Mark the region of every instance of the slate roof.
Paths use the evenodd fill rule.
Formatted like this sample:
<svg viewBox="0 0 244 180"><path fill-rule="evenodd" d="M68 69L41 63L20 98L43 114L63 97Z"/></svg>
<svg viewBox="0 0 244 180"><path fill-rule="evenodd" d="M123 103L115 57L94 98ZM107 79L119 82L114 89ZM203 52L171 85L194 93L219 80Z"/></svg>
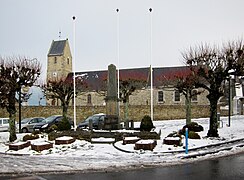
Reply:
<svg viewBox="0 0 244 180"><path fill-rule="evenodd" d="M49 51L48 56L54 56L63 55L64 50L65 46L67 40L61 40L57 41L52 41L52 44Z"/></svg>
<svg viewBox="0 0 244 180"><path fill-rule="evenodd" d="M173 81L176 79L176 75L187 75L190 71L188 67L184 66L181 66L177 67L161 67L153 68L153 85L157 87L161 86L168 85ZM98 91L99 90L104 90L107 80L107 75L108 71L106 70L102 70L104 71L92 71L80 72L76 72L76 79L84 81L88 86L90 90ZM141 80L147 82L147 85L150 86L150 67L146 67L144 68L124 69L120 69L119 72L120 76L120 80L126 80L130 79L135 80ZM72 80L73 76L73 73L69 73L67 78Z"/></svg>

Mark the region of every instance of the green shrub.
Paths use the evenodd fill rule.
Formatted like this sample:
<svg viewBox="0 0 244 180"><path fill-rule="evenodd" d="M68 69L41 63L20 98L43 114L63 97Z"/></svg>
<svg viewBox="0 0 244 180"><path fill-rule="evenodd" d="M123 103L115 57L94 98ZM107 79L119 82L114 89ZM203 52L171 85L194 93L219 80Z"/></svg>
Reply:
<svg viewBox="0 0 244 180"><path fill-rule="evenodd" d="M145 115L141 121L140 128L141 131L150 131L154 128L153 123L150 116L146 115L146 117Z"/></svg>
<svg viewBox="0 0 244 180"><path fill-rule="evenodd" d="M175 132L173 132L169 134L168 135L164 140L163 143L169 145L174 145L176 148L176 146L180 146L184 145L182 143L182 137L179 133L174 131ZM170 139L167 137L171 137Z"/></svg>
<svg viewBox="0 0 244 180"><path fill-rule="evenodd" d="M66 117L62 118L62 119L58 124L57 126L59 131L70 130L71 128L71 127L70 123Z"/></svg>
<svg viewBox="0 0 244 180"><path fill-rule="evenodd" d="M184 135L185 135L185 129L188 128L189 133L190 131L199 132L204 130L204 128L202 126L195 122L192 122L188 124L183 127L179 132L179 134Z"/></svg>
<svg viewBox="0 0 244 180"><path fill-rule="evenodd" d="M23 141L25 141L37 139L39 138L39 135L37 134L33 135L35 134L28 134L23 137Z"/></svg>
<svg viewBox="0 0 244 180"><path fill-rule="evenodd" d="M50 126L46 131L48 133L49 133L55 130L59 130L58 129L57 125L54 124Z"/></svg>
<svg viewBox="0 0 244 180"><path fill-rule="evenodd" d="M166 137L180 137L178 138L182 139L181 134L179 134L179 133L175 131L173 132L167 135L169 136Z"/></svg>
<svg viewBox="0 0 244 180"><path fill-rule="evenodd" d="M204 128L202 126L195 122L192 122L188 124L183 127L184 128L186 128L187 127L189 131L200 132L204 130Z"/></svg>
<svg viewBox="0 0 244 180"><path fill-rule="evenodd" d="M40 131L36 131L36 130L31 133L34 135L36 135L42 133Z"/></svg>
<svg viewBox="0 0 244 180"><path fill-rule="evenodd" d="M193 131L189 131L188 136L189 139L201 139L201 138L198 133L197 133Z"/></svg>

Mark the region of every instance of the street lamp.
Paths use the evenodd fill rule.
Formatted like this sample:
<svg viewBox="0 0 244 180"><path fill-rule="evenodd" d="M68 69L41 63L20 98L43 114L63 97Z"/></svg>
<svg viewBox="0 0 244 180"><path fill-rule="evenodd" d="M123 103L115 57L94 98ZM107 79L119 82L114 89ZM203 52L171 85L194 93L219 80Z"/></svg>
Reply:
<svg viewBox="0 0 244 180"><path fill-rule="evenodd" d="M19 133L21 133L21 84L19 84L20 88L19 89L19 99L18 97L19 105Z"/></svg>
<svg viewBox="0 0 244 180"><path fill-rule="evenodd" d="M229 80L228 85L229 91L228 106L229 106L228 113L228 122L227 126L230 127L231 121L231 116L233 113L233 101L232 103L233 99L233 91L232 93L233 87L236 87L234 81L235 83L235 77L234 75L230 75L228 79ZM231 72L230 70L229 72Z"/></svg>
<svg viewBox="0 0 244 180"><path fill-rule="evenodd" d="M230 127L231 113L232 106L231 105L232 94L231 83L231 77L229 77L229 96L228 101L229 99L228 104L229 108L228 111L228 122L227 126Z"/></svg>
<svg viewBox="0 0 244 180"><path fill-rule="evenodd" d="M228 71L229 75L229 79L228 77L229 82L228 87L229 85L229 91L228 106L229 106L228 111L228 122L227 126L230 127L230 124L232 112L232 85L231 81L233 77L234 78L232 74L233 72L234 74L234 70L232 69Z"/></svg>

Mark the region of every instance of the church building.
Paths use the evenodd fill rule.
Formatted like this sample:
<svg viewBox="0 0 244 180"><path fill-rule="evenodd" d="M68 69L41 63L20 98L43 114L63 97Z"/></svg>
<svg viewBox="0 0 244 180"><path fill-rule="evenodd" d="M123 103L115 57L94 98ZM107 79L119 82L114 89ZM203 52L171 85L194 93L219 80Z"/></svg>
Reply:
<svg viewBox="0 0 244 180"><path fill-rule="evenodd" d="M175 75L181 73L186 73L186 66L182 66L180 67L165 67L153 68L153 98L154 105L184 105L185 101L184 98L174 86L171 82L175 79ZM52 41L47 57L48 60L47 65L47 80L57 80L61 78L73 78L72 67L72 57L68 39L64 40ZM78 96L76 102L77 106L101 106L105 105L106 90L107 70L100 71L80 72L76 72L78 78L83 78L89 87L82 95ZM150 67L146 67L144 68L120 69L120 80L126 80L131 79L140 80L148 82L145 88L136 90L129 98L129 105L150 105ZM192 99L194 104L199 105L205 105L209 103L206 97L206 92L204 91ZM53 105L60 105L57 100L55 103L51 102L46 104ZM200 91L197 88L196 91Z"/></svg>
<svg viewBox="0 0 244 180"><path fill-rule="evenodd" d="M50 80L57 80L61 78L66 78L68 74L68 73L72 72L72 57L70 48L69 43L67 38L66 40L64 40L52 41L51 46L48 53L47 58L47 81Z"/></svg>

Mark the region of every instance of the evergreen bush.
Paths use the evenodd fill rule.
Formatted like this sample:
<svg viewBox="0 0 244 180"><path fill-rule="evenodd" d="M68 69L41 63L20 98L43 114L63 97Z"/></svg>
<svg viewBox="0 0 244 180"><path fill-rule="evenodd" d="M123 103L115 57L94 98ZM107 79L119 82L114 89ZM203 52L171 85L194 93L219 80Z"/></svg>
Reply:
<svg viewBox="0 0 244 180"><path fill-rule="evenodd" d="M59 131L61 131L70 130L71 128L70 122L69 122L68 118L65 117L63 118L62 119L58 124L57 126Z"/></svg>
<svg viewBox="0 0 244 180"><path fill-rule="evenodd" d="M150 116L146 115L146 117L145 115L141 121L140 127L140 131L146 131L150 132L153 128L155 128L152 121Z"/></svg>
<svg viewBox="0 0 244 180"><path fill-rule="evenodd" d="M204 128L202 126L195 122L192 122L188 124L183 127L179 132L179 134L184 135L185 135L185 129L188 128L189 133L191 131L196 132L200 132L204 130Z"/></svg>
<svg viewBox="0 0 244 180"><path fill-rule="evenodd" d="M54 124L50 126L46 131L48 133L52 132L53 131L58 130L58 129L57 125Z"/></svg>
<svg viewBox="0 0 244 180"><path fill-rule="evenodd" d="M201 138L198 133L197 133L193 131L189 131L188 136L189 139L201 139Z"/></svg>
<svg viewBox="0 0 244 180"><path fill-rule="evenodd" d="M204 130L204 128L202 126L195 122L191 122L191 123L186 125L185 128L187 127L189 131L200 132Z"/></svg>

